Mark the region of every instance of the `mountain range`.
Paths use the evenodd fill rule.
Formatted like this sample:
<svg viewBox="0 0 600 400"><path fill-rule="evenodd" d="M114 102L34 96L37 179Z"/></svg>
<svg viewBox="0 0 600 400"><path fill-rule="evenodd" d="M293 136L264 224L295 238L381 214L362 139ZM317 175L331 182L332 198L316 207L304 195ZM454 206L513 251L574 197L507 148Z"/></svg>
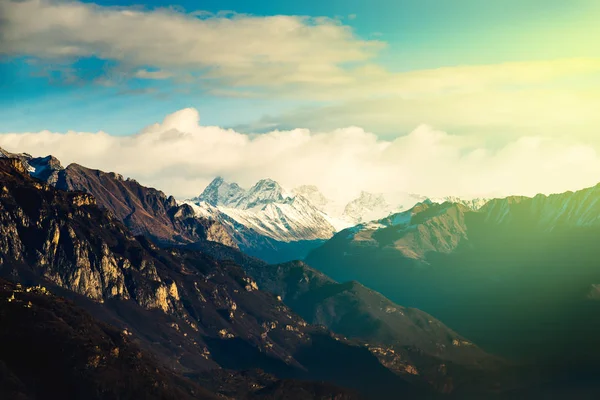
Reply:
<svg viewBox="0 0 600 400"><path fill-rule="evenodd" d="M165 365L180 373L199 372L220 368L243 369L258 368L285 378L326 380L366 391L373 387L380 397L396 391L405 392L412 390L405 381L381 364L367 348L332 336L329 331L308 325L273 295L259 290L254 280L247 276L240 267L230 262L218 262L203 253L173 248L161 249L143 236L134 236L121 221L105 208L98 207L95 198L88 194L58 190L30 178L27 169L18 159L0 160L0 182L3 194L0 200L2 239L0 243L2 262L1 275L25 285L42 285L51 291L70 298L100 319L130 333L140 347L150 352ZM372 372L364 376L363 366L367 366Z"/></svg>
<svg viewBox="0 0 600 400"><path fill-rule="evenodd" d="M139 382L154 382L183 398L283 398L288 392L301 393L297 399L408 398L452 397L457 398L548 398L548 393L584 389L584 397L598 392L593 379L599 354L600 277L596 239L600 233L600 186L548 196L464 200L455 198L431 199L414 196L405 211L387 213L372 221L336 226L357 206L337 206L312 185L288 191L272 180L264 179L248 190L216 178L197 198L180 202L160 191L115 174L72 164L65 168L52 156L39 158L0 150L0 277L19 284L2 282L0 315L18 322L21 331L45 335L46 325L38 325L30 310L39 309L50 327L70 320L74 330L62 329L49 336L55 345L63 340L69 351L57 356L63 373L54 385L15 353L0 352L0 392L27 398L44 398L28 389L31 381L44 390L85 390L64 378L84 367L92 387L104 388L111 373L144 369ZM355 204L386 205L385 197L363 193ZM81 339L83 332L93 332L88 343L101 349L93 353ZM115 346L140 360L114 358ZM9 325L0 335L14 341L15 333ZM305 253L304 261L288 261L291 255ZM17 352L30 354L23 340ZM156 390L146 398L162 398ZM123 390L120 399L133 395Z"/></svg>
<svg viewBox="0 0 600 400"><path fill-rule="evenodd" d="M236 243L244 252L271 262L289 261L304 258L309 251L318 247L337 232L360 223L378 219L410 207L427 197L405 193L393 194L394 202L389 202L383 194L374 194L362 191L358 197L345 204L330 200L313 185L305 185L289 190L284 189L280 184L270 179L263 179L247 190L234 183L230 183L218 176L204 190L199 196L182 202L191 206L200 218L217 221L230 229L230 234ZM473 208L479 207L486 202L482 199L466 200L453 199Z"/></svg>
<svg viewBox="0 0 600 400"><path fill-rule="evenodd" d="M387 296L393 301L429 312L491 352L546 367L557 385L576 386L597 370L594 366L598 357L600 327L596 317L600 311L598 292L600 277L597 238L600 234L600 185L579 191L531 198L515 197L491 200L477 210L452 202L439 203L424 202L407 211L341 231L305 259L307 263L339 281L355 279Z"/></svg>
<svg viewBox="0 0 600 400"><path fill-rule="evenodd" d="M0 161L1 209L0 276L68 299L76 304L73 313L88 312L95 324L109 324L128 337L158 368L162 368L184 387L199 385L213 394L231 395L232 386L222 381L235 381L245 397L257 396L256 388L272 388L282 394L288 386L303 390L309 399L317 392L346 396L340 386L354 388L369 398L394 398L401 393L411 396L440 392L492 392L511 384L503 361L486 353L430 315L395 304L356 282L338 283L300 262L271 266L240 251L233 243L207 234L220 222L199 220L182 223L180 210L189 208L184 204L175 206L166 195L120 176L75 165L64 168L51 157L53 168L28 155L3 154L8 157ZM43 379L16 366L14 358L2 358L14 382ZM329 386L299 383L288 379L327 381ZM266 373L222 373L223 369L239 371L259 368ZM117 361L118 368L132 368ZM40 170L52 171L40 176Z"/></svg>

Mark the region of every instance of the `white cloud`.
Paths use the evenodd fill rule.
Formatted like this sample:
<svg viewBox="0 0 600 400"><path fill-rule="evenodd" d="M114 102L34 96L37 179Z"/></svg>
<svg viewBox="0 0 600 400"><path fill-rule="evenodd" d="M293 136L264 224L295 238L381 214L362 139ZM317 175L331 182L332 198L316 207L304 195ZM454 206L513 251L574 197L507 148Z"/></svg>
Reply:
<svg viewBox="0 0 600 400"><path fill-rule="evenodd" d="M230 13L184 12L173 8L145 9L138 7L109 7L74 1L46 0L0 0L0 27L0 55L37 57L49 64L93 56L118 63L113 73L148 79L162 79L173 77L189 81L195 78L204 89L211 90L214 94L233 93L227 88L244 89L256 93L314 100L346 100L399 96L405 100L454 93L470 93L485 90L547 84L565 78L580 77L600 72L600 58L586 58L504 63L492 65L469 65L400 72L391 71L376 63L376 57L387 44L379 40L360 39L350 26L337 19L288 15L258 16Z"/></svg>
<svg viewBox="0 0 600 400"><path fill-rule="evenodd" d="M600 179L600 157L595 148L573 140L534 136L523 136L495 149L480 141L437 130L422 124L406 135L384 140L356 126L324 132L314 132L304 129L271 132L260 135L247 135L228 129L199 125L199 113L194 109L188 108L169 115L162 122L148 126L133 136L112 136L106 133L53 133L46 131L35 133L6 133L0 135L0 145L10 151L27 152L36 155L54 154L64 163L76 162L89 167L118 172L182 198L197 195L214 176L219 175L247 186L264 177L272 177L288 187L304 184L317 184L329 197L348 199L362 189L377 192L407 191L434 196L450 195L473 196L495 194L522 194L529 195L578 189L596 184Z"/></svg>
<svg viewBox="0 0 600 400"><path fill-rule="evenodd" d="M195 71L202 72L204 78L228 79L231 85L268 85L288 83L343 81L343 71L337 66L342 63L364 61L384 45L374 40L367 41L357 38L349 27L336 20L321 17L287 16L269 16L265 17L234 14L185 13L171 8L147 10L139 8L105 7L88 3L46 0L0 1L0 12L2 16L0 54L11 55L30 55L49 60L76 58L92 56L119 62L135 71L146 66L150 66L171 72ZM143 76L158 78L159 74L141 69Z"/></svg>

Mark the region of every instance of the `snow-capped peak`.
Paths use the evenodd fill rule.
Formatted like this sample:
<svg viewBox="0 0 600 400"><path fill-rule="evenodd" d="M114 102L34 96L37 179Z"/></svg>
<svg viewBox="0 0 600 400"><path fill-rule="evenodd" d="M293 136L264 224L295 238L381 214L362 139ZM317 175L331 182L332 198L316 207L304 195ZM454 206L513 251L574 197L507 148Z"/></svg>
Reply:
<svg viewBox="0 0 600 400"><path fill-rule="evenodd" d="M201 196L189 202L195 205L194 210L198 216L207 216L220 219L227 223L235 222L253 230L253 231L280 241L288 241L328 239L336 232L336 228L329 222L327 216L303 196L290 194L275 181L271 179L260 179L250 190L245 190L234 184L229 184L221 178L216 178L205 190Z"/></svg>
<svg viewBox="0 0 600 400"><path fill-rule="evenodd" d="M291 197L277 182L271 179L261 179L241 197L239 201L234 204L231 204L232 207L239 209L250 209L259 206L268 205L266 204L284 202L286 198Z"/></svg>
<svg viewBox="0 0 600 400"><path fill-rule="evenodd" d="M198 215L231 221L251 229L255 232L282 241L327 239L337 232L351 226L381 220L405 210L409 210L418 203L426 204L432 202L426 197L403 192L393 192L382 194L363 191L353 200L348 203L339 202L329 199L314 185L306 185L295 188L292 192L288 192L277 182L272 179L262 179L247 190L234 183L229 183L217 176L206 188L200 196L190 201L196 205L195 210ZM480 207L483 202L478 200L464 201L454 198L446 198L439 202L450 201L459 202L473 209ZM398 215L393 224L403 223L411 214Z"/></svg>
<svg viewBox="0 0 600 400"><path fill-rule="evenodd" d="M442 198L432 198L431 200L436 203L440 203L449 202L463 205L472 210L475 211L479 210L482 207L489 201L489 199L483 198L472 198L466 199L455 196L447 196Z"/></svg>
<svg viewBox="0 0 600 400"><path fill-rule="evenodd" d="M228 183L221 177L216 177L204 190L201 195L192 200L199 202L205 202L213 206L229 206L238 202L244 195L247 192L236 183Z"/></svg>
<svg viewBox="0 0 600 400"><path fill-rule="evenodd" d="M298 195L303 197L306 199L316 207L325 212L325 208L331 201L323 195L316 185L303 185L296 188L292 191L294 195Z"/></svg>
<svg viewBox="0 0 600 400"><path fill-rule="evenodd" d="M349 220L357 224L362 222L366 222L380 218L399 210L398 208L388 204L384 196L380 194L373 194L368 192L362 191L359 196L359 197L347 204L344 210L343 215L344 219Z"/></svg>
<svg viewBox="0 0 600 400"><path fill-rule="evenodd" d="M271 179L260 179L250 190L245 190L236 183L231 183L227 182L221 177L216 177L204 190L201 195L191 201L198 203L205 202L213 206L221 206L243 210L265 205L276 202L283 202L287 198L292 196L285 191L277 182Z"/></svg>

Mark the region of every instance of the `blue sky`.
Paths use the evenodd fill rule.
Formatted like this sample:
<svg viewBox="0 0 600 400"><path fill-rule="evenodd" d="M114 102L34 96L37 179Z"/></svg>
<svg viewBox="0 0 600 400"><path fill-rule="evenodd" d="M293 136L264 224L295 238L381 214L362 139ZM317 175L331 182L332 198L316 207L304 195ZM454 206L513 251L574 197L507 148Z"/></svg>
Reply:
<svg viewBox="0 0 600 400"><path fill-rule="evenodd" d="M381 41L386 45L369 60L392 73L451 66L495 64L505 62L546 60L574 57L598 57L597 46L590 36L599 31L592 24L597 8L593 1L520 1L516 0L483 2L478 0L362 1L311 1L301 2L261 1L186 1L175 4L183 12L206 11L215 13L228 10L257 16L292 15L338 18L341 24L348 27L358 39ZM95 55L63 60L30 52L13 51L4 55L0 68L0 118L3 122L2 131L76 130L85 131L103 130L115 134L132 134L147 124L160 120L167 113L189 106L199 109L203 124L238 127L243 126L260 131L263 127L252 124L265 118L277 125L277 115L290 115L296 109L332 103L328 99L267 94L252 99L212 94L187 83L142 79L127 77L110 86L99 84L98 80L122 62ZM150 11L173 4L154 0L138 6ZM101 7L130 5L119 1L96 2Z"/></svg>
<svg viewBox="0 0 600 400"><path fill-rule="evenodd" d="M595 185L600 179L600 23L600 3L596 0L506 0L286 1L189 1L176 4L153 2L133 6L118 2L87 3L73 0L0 0L0 145L10 151L57 156L65 165L71 162L123 174L182 198L197 195L216 174L246 186L268 176L288 187L314 183L332 197L350 199L362 190L377 192L392 190L439 196L487 197L508 194L552 193Z"/></svg>

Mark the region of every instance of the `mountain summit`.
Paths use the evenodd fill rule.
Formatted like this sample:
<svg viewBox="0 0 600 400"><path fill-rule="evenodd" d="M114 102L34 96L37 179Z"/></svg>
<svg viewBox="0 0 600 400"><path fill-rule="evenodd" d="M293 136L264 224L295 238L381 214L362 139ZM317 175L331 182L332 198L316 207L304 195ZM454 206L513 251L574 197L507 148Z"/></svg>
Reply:
<svg viewBox="0 0 600 400"><path fill-rule="evenodd" d="M205 202L213 206L227 206L235 203L245 194L245 190L240 187L237 183L226 183L222 177L216 177L205 189L199 197L193 199L200 202Z"/></svg>
<svg viewBox="0 0 600 400"><path fill-rule="evenodd" d="M271 179L260 179L254 186L248 190L243 189L236 183L231 183L227 182L221 177L216 177L197 198L192 199L195 203L204 202L216 207L220 206L246 210L276 202L282 202L290 196L277 182Z"/></svg>
<svg viewBox="0 0 600 400"><path fill-rule="evenodd" d="M235 206L235 208L247 210L256 207L267 205L273 203L281 203L291 196L275 181L271 179L261 179L249 190L246 193Z"/></svg>
<svg viewBox="0 0 600 400"><path fill-rule="evenodd" d="M316 207L305 197L288 192L277 182L271 179L261 179L249 189L245 190L235 183L229 183L218 177L211 182L200 196L185 202L193 206L198 216L208 216L230 225L232 229L239 231L240 225L250 230L249 235L258 234L284 243L323 240L330 238L337 230L331 224L324 213ZM240 238L240 242L245 242L245 238Z"/></svg>

